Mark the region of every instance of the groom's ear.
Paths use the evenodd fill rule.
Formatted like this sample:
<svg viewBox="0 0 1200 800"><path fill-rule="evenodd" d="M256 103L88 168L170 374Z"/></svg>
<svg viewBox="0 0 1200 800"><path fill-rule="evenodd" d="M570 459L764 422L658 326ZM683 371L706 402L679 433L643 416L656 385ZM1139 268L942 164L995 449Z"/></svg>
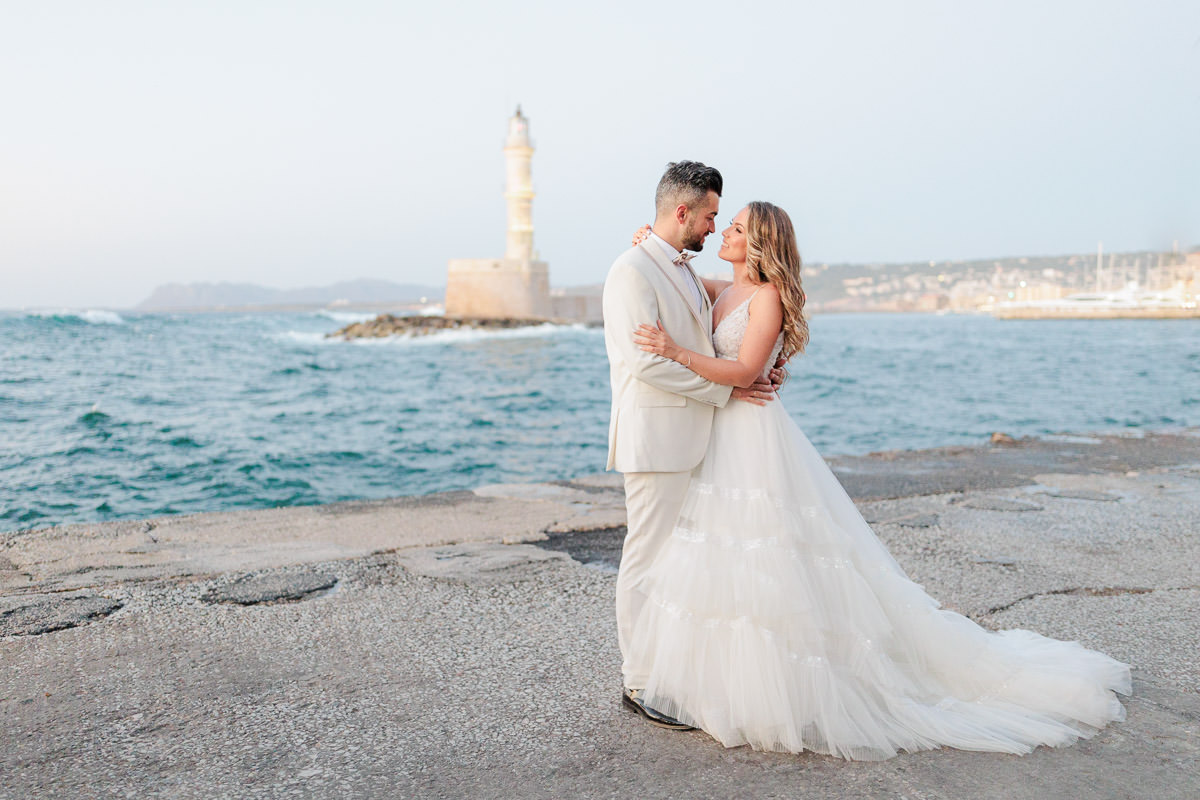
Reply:
<svg viewBox="0 0 1200 800"><path fill-rule="evenodd" d="M681 225L686 222L688 211L688 206L685 204L679 204L675 210L675 220Z"/></svg>

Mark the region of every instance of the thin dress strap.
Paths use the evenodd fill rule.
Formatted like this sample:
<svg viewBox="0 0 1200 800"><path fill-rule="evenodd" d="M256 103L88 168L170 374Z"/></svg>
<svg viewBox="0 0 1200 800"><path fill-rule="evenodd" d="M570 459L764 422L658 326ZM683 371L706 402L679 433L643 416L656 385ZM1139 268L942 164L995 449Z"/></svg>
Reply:
<svg viewBox="0 0 1200 800"><path fill-rule="evenodd" d="M751 295L744 300L736 307L724 315L719 323L714 319L714 330L727 319L744 307L747 307L747 315L748 313L748 305L765 284L760 284ZM722 291L717 300L732 287L732 285ZM714 300L713 307L715 309L716 303Z"/></svg>

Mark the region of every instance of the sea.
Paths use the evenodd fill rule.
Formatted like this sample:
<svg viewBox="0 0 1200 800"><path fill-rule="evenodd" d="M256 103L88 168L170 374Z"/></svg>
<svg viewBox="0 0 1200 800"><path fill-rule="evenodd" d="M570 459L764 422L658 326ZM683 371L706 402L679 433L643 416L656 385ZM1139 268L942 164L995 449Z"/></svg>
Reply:
<svg viewBox="0 0 1200 800"><path fill-rule="evenodd" d="M343 325L373 316L349 312L165 314L89 311L0 312L0 533L64 524L224 510L292 506L467 489L486 484L568 479L604 470L610 395L602 331L594 327L545 325L497 332L454 331L418 338L344 342L325 336ZM982 444L995 430L1019 437L1084 432L1136 432L1200 426L1200 320L1004 321L976 315L834 314L813 317L810 349L793 363L780 401L825 455Z"/></svg>

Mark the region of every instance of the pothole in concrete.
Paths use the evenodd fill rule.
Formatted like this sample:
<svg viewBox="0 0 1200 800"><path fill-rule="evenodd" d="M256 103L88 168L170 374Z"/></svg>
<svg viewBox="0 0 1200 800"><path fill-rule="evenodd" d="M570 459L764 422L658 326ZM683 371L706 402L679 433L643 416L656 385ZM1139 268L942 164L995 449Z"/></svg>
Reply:
<svg viewBox="0 0 1200 800"><path fill-rule="evenodd" d="M338 581L337 576L330 573L315 571L291 572L250 573L225 584L213 588L201 598L211 604L222 603L245 605L298 601L335 586Z"/></svg>
<svg viewBox="0 0 1200 800"><path fill-rule="evenodd" d="M25 635L38 635L75 627L106 617L122 607L122 603L111 599L95 596L75 596L27 604L0 613L0 636Z"/></svg>
<svg viewBox="0 0 1200 800"><path fill-rule="evenodd" d="M986 510L1004 512L1018 512L1041 511L1043 507L1034 503L995 497L971 497L954 503L963 507L978 510Z"/></svg>
<svg viewBox="0 0 1200 800"><path fill-rule="evenodd" d="M624 538L627 532L626 526L589 530L548 533L546 540L532 543L543 549L566 553L574 560L586 566L606 572L615 573L619 566Z"/></svg>

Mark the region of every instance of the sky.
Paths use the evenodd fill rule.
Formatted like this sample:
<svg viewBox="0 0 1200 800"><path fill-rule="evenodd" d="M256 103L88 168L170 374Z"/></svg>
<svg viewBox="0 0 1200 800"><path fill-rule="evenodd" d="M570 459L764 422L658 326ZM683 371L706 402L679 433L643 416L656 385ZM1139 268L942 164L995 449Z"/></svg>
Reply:
<svg viewBox="0 0 1200 800"><path fill-rule="evenodd" d="M1077 0L675 3L457 2L123 2L5 3L0 13L0 307L131 307L163 283L235 281L289 289L363 277L444 285L447 259L504 255L503 144L508 119L520 102L534 139L535 245L558 287L599 282L636 227L653 219L653 190L666 162L687 158L717 166L725 176L722 223L751 199L769 200L790 212L807 262L939 260L1085 252L1200 246L1200 2ZM723 265L708 251L696 264L714 273Z"/></svg>

